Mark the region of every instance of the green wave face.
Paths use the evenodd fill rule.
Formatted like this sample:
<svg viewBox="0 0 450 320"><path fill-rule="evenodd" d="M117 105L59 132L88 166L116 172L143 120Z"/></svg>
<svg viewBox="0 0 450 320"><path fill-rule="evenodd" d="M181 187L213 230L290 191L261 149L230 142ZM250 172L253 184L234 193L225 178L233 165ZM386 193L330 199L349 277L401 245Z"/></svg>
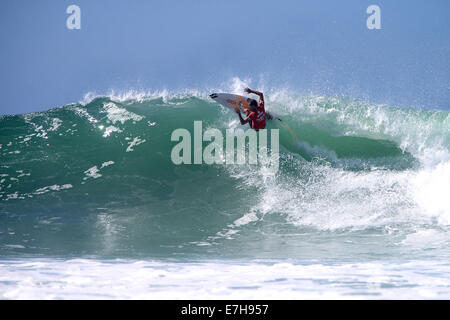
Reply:
<svg viewBox="0 0 450 320"><path fill-rule="evenodd" d="M374 106L347 99L272 94L267 97L267 109L279 114L282 121L270 121L268 127L280 131L280 162L277 174L268 174L263 165L174 165L171 160L171 150L178 143L170 140L175 129L186 128L192 135L194 121L202 120L203 130L217 127L224 135L227 128L241 128L236 115L216 104L205 95L180 95L121 100L106 97L96 98L86 104L74 104L37 113L0 117L1 188L0 193L0 253L13 255L17 252L63 254L141 255L194 254L208 247L212 254L235 251L239 244L225 241L238 231L249 245L264 233L254 231L269 228L274 237L297 228L312 228L316 230L366 229L394 223L408 225L417 218L410 211L424 211L423 206L408 187L425 168L432 171L441 166L447 166L450 139L448 111L407 110L393 107ZM442 223L449 212L428 215ZM425 219L419 223L429 223L427 215Z"/></svg>

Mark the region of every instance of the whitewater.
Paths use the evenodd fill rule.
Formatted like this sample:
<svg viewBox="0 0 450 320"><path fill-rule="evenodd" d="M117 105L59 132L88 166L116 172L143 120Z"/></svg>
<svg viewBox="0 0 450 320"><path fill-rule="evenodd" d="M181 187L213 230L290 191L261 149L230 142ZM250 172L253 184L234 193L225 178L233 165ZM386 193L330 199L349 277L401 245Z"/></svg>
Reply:
<svg viewBox="0 0 450 320"><path fill-rule="evenodd" d="M274 173L262 165L174 165L170 157L175 143L169 139L175 129L184 128L192 132L194 121L203 120L203 129L216 128L223 131L241 126L235 114L220 106L208 97L210 91L186 90L182 92L131 92L102 95L89 94L81 101L41 112L0 116L0 298L8 299L450 299L450 114L449 110L409 108L377 104L352 98L301 94L287 90L265 91L266 109L279 115L283 121L269 122L269 128L278 128L280 135L279 170ZM243 93L239 86L234 93Z"/></svg>

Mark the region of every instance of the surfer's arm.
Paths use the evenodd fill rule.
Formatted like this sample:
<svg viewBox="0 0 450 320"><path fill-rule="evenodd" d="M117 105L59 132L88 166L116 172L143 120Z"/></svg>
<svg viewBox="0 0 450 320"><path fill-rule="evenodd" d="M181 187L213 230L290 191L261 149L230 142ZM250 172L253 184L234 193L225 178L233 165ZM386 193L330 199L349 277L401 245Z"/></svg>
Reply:
<svg viewBox="0 0 450 320"><path fill-rule="evenodd" d="M238 114L241 124L243 125L249 122L249 121L246 117L246 119L243 118L239 109L237 109L234 111Z"/></svg>
<svg viewBox="0 0 450 320"><path fill-rule="evenodd" d="M252 93L258 95L260 97L260 101L263 101L264 103L264 98L263 93L255 90L249 89L251 88L247 88L246 87L245 92L250 93Z"/></svg>

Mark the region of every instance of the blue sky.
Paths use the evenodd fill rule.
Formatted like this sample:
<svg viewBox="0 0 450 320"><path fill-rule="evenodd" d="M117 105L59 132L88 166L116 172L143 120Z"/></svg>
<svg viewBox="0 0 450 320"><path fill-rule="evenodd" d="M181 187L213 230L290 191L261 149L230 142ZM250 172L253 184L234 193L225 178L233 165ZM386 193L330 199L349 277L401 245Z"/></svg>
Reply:
<svg viewBox="0 0 450 320"><path fill-rule="evenodd" d="M166 89L174 91L189 88L204 90L221 85L234 77L253 79L250 85L290 89L300 93L309 93L350 96L375 102L402 106L450 109L450 1L442 0L422 1L406 0L386 1L370 0L273 1L165 0L40 0L5 0L0 2L0 91L1 95L0 114L12 114L43 110L81 100L87 92L106 93L110 90L123 91L130 89L151 91ZM368 30L366 26L366 7L376 3L381 9L381 30ZM81 30L69 30L66 26L67 15L66 8L73 3L81 8Z"/></svg>

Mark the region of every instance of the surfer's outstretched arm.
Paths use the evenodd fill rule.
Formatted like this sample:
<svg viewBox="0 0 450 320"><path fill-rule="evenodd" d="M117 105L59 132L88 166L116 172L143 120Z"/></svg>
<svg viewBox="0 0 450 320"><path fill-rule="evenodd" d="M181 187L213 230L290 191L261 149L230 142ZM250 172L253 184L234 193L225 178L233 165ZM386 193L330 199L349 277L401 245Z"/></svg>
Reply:
<svg viewBox="0 0 450 320"><path fill-rule="evenodd" d="M252 93L257 95L259 96L261 101L264 101L264 98L263 93L255 90L253 90L249 88L245 88L245 90L244 91L248 93Z"/></svg>

